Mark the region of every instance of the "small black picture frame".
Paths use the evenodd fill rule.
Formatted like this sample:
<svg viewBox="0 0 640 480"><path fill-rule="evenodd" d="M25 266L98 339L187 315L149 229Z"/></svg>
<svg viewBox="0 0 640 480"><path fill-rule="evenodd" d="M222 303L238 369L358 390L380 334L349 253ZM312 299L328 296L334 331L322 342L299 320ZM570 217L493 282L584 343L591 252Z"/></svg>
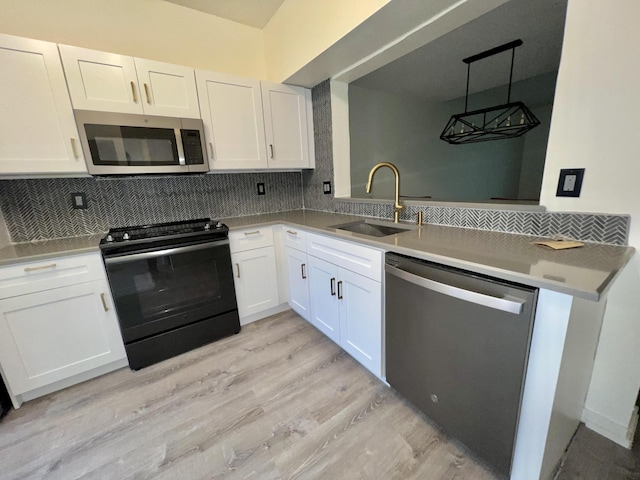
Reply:
<svg viewBox="0 0 640 480"><path fill-rule="evenodd" d="M585 169L583 168L579 168L575 169L561 169L556 194L557 197L579 197L580 195Z"/></svg>

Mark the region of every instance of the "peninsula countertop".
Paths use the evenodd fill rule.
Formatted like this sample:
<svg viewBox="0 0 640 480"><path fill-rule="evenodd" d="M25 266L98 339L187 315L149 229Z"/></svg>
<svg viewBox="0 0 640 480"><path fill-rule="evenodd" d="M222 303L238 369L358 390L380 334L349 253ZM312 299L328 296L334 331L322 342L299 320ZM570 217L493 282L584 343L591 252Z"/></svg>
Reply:
<svg viewBox="0 0 640 480"><path fill-rule="evenodd" d="M285 212L221 219L232 230L281 224L354 242L518 283L561 292L597 302L607 290L634 253L634 248L586 242L584 247L564 250L553 250L530 244L542 237L428 224L399 233L382 237L374 237L338 229L333 226L366 219L365 217L307 210L298 210ZM15 244L0 249L0 266L61 256L99 251L98 245L102 234L70 238ZM381 219L366 218L375 222Z"/></svg>

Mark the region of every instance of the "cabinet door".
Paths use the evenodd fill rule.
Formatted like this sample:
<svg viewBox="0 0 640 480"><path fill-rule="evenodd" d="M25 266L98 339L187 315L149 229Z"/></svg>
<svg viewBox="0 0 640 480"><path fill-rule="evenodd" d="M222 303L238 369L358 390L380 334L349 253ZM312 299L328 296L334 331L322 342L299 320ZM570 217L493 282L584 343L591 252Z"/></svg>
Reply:
<svg viewBox="0 0 640 480"><path fill-rule="evenodd" d="M200 111L195 81L194 69L182 66L138 58L135 58L135 65L143 102L144 114L170 116L184 118L200 118Z"/></svg>
<svg viewBox="0 0 640 480"><path fill-rule="evenodd" d="M86 172L77 130L62 68L55 44L0 34L0 129L0 174Z"/></svg>
<svg viewBox="0 0 640 480"><path fill-rule="evenodd" d="M290 307L306 320L310 321L310 309L309 282L308 274L309 268L307 264L307 254L291 248L287 248L285 253L287 262L288 284L289 289L288 294L288 299Z"/></svg>
<svg viewBox="0 0 640 480"><path fill-rule="evenodd" d="M309 287L311 303L311 317L310 322L317 328L335 342L340 344L340 332L339 309L337 291L337 285L338 269L335 265L315 257L308 255L309 269Z"/></svg>
<svg viewBox="0 0 640 480"><path fill-rule="evenodd" d="M14 394L20 394L125 358L124 348L106 280L101 280L0 300L0 360L5 378Z"/></svg>
<svg viewBox="0 0 640 480"><path fill-rule="evenodd" d="M234 271L234 277L239 316L244 317L275 307L279 305L278 286L276 268L275 252L274 247L270 246L247 251L243 251L232 254L232 259Z"/></svg>
<svg viewBox="0 0 640 480"><path fill-rule="evenodd" d="M339 301L340 315L340 345L345 350L379 378L382 370L381 358L382 346L382 303L381 284L373 280L344 269L339 269L338 276L339 280L338 293L342 297Z"/></svg>
<svg viewBox="0 0 640 480"><path fill-rule="evenodd" d="M195 72L201 112L209 149L209 162L211 169L237 170L242 169L260 169L268 167L265 142L260 81L199 70Z"/></svg>
<svg viewBox="0 0 640 480"><path fill-rule="evenodd" d="M60 52L74 109L105 111L125 113L143 113L142 101L133 57L124 56L105 52L64 45L59 45Z"/></svg>
<svg viewBox="0 0 640 480"><path fill-rule="evenodd" d="M268 162L270 168L310 168L307 114L307 96L311 94L304 88L266 82L262 82L262 92L266 140L268 151Z"/></svg>

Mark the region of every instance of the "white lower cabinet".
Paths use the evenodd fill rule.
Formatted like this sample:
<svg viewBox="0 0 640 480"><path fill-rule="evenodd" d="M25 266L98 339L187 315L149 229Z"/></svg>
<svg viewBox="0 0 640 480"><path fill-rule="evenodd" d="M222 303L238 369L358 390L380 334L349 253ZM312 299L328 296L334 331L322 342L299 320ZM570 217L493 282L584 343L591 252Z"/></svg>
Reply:
<svg viewBox="0 0 640 480"><path fill-rule="evenodd" d="M293 309L378 377L382 379L382 251L329 237L286 228L284 241L287 246L287 266L289 285L289 305Z"/></svg>
<svg viewBox="0 0 640 480"><path fill-rule="evenodd" d="M268 226L254 229L231 231L229 235L230 247L236 294L241 325L249 323L277 312L280 305L277 265L273 227Z"/></svg>
<svg viewBox="0 0 640 480"><path fill-rule="evenodd" d="M14 394L21 394L53 383L124 358L125 354L117 319L106 280L96 280L89 282L0 300L0 362L5 378Z"/></svg>
<svg viewBox="0 0 640 480"><path fill-rule="evenodd" d="M307 260L307 254L301 251L288 247L285 249L288 284L288 300L290 307L306 320L310 321L311 317L310 312L309 276L308 272L310 267Z"/></svg>
<svg viewBox="0 0 640 480"><path fill-rule="evenodd" d="M382 303L382 288L380 283L363 276L344 269L338 268L338 283L337 287L340 316L340 343L341 347L378 377L382 376L382 317L381 313Z"/></svg>
<svg viewBox="0 0 640 480"><path fill-rule="evenodd" d="M232 257L236 295L238 303L238 312L241 319L268 309L277 307L279 303L278 286L276 277L276 264L274 247L271 246L233 253Z"/></svg>
<svg viewBox="0 0 640 480"><path fill-rule="evenodd" d="M100 254L92 253L10 265L0 269L0 370L16 407L23 401L37 397L127 365L126 355L110 291Z"/></svg>
<svg viewBox="0 0 640 480"><path fill-rule="evenodd" d="M336 343L340 344L340 329L339 308L337 292L337 287L338 267L333 264L315 257L309 256L310 277L309 288L311 303L311 317L309 320L312 324Z"/></svg>

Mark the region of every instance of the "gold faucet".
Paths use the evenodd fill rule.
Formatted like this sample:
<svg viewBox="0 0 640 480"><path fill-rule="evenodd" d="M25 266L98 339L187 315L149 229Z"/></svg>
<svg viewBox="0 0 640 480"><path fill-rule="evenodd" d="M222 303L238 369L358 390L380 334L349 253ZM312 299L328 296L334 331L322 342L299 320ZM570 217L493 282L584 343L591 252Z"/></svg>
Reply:
<svg viewBox="0 0 640 480"><path fill-rule="evenodd" d="M395 177L395 194L394 217L394 222L399 224L399 217L400 211L405 207L399 201L400 179L400 175L398 170L396 166L391 163L387 162L380 162L371 169L366 187L366 192L370 194L372 183L373 177L375 173L379 168L383 167L387 167L391 169L394 173Z"/></svg>

